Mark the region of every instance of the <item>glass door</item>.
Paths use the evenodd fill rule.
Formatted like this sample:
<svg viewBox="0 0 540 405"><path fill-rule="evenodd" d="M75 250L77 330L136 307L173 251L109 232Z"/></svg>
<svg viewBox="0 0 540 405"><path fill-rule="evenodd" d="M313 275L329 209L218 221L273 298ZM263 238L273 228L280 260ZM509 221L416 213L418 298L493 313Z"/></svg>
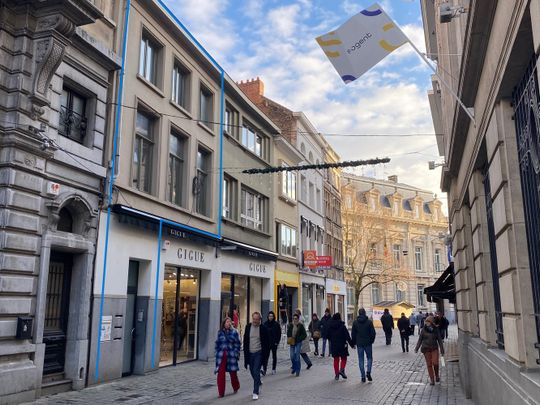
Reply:
<svg viewBox="0 0 540 405"><path fill-rule="evenodd" d="M174 364L173 363L176 314L178 311L178 306L177 297L179 288L178 277L179 275L177 269L173 267L165 267L163 292L162 309L161 339L160 344L160 367Z"/></svg>

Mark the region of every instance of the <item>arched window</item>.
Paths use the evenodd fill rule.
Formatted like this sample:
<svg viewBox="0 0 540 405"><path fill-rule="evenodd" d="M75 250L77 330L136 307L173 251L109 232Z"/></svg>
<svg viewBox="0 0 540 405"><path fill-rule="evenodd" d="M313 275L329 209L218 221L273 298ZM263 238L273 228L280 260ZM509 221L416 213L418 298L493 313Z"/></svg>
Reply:
<svg viewBox="0 0 540 405"><path fill-rule="evenodd" d="M60 210L59 215L59 219L58 223L57 228L58 231L69 232L73 232L73 218L71 214L68 209L64 207Z"/></svg>
<svg viewBox="0 0 540 405"><path fill-rule="evenodd" d="M428 203L424 203L423 207L424 213L429 214L431 214L432 213Z"/></svg>
<svg viewBox="0 0 540 405"><path fill-rule="evenodd" d="M304 143L301 143L300 150L300 151L304 156L306 152L306 149Z"/></svg>
<svg viewBox="0 0 540 405"><path fill-rule="evenodd" d="M412 207L410 203L410 200L404 200L403 203L403 209L407 211L412 211Z"/></svg>
<svg viewBox="0 0 540 405"><path fill-rule="evenodd" d="M309 153L309 157L308 159L310 163L313 163L313 155L311 151Z"/></svg>
<svg viewBox="0 0 540 405"><path fill-rule="evenodd" d="M391 208L391 205L389 200L387 196L381 196L380 199L381 205L386 208Z"/></svg>

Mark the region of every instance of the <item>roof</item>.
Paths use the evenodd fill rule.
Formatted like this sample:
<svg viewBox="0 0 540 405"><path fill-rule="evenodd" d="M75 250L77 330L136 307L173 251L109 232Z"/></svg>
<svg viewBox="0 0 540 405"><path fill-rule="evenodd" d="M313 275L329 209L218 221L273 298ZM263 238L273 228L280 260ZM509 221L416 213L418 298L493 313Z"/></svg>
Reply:
<svg viewBox="0 0 540 405"><path fill-rule="evenodd" d="M399 305L400 306L410 308L414 308L414 305L411 304L405 301L382 301L374 305L374 306L381 307L390 307Z"/></svg>

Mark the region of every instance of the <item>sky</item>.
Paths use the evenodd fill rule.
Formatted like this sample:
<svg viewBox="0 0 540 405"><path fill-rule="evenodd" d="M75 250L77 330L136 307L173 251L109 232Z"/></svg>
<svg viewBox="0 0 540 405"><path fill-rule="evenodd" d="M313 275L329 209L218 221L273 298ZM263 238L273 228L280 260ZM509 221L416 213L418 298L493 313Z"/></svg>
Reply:
<svg viewBox="0 0 540 405"><path fill-rule="evenodd" d="M265 86L265 95L294 111L303 111L318 131L324 134L339 134L348 136L326 136L343 161L379 157L391 157L389 164L355 169L355 173L381 179L396 174L401 182L432 191L447 208L446 194L440 191L440 168L428 171L428 160L440 161L434 136L417 136L384 138L350 136L357 134L434 134L426 91L431 87L431 71L407 43L357 80L345 85L314 39L336 28L352 16L374 4L372 0L163 0L166 4L235 81L260 77ZM425 47L420 6L420 0L383 0L378 3L402 29L413 43L424 53Z"/></svg>

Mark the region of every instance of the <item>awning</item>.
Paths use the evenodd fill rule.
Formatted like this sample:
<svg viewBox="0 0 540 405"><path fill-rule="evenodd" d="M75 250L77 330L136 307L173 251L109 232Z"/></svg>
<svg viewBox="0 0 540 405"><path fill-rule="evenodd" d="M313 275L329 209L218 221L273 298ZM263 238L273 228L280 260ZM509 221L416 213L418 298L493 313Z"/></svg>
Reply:
<svg viewBox="0 0 540 405"><path fill-rule="evenodd" d="M439 278L432 286L424 288L424 294L426 294L429 302L433 302L435 300L448 299L450 303L456 303L456 294L454 272L454 264L450 263L448 267Z"/></svg>
<svg viewBox="0 0 540 405"><path fill-rule="evenodd" d="M162 237L166 238L187 239L199 243L203 243L212 246L219 246L220 239L215 235L206 231L202 230L164 218L130 207L120 204L116 204L111 206L111 210L119 216L119 222L136 226L149 230L158 231L160 220L163 222L162 229Z"/></svg>
<svg viewBox="0 0 540 405"><path fill-rule="evenodd" d="M252 257L273 261L277 261L278 254L269 250L264 249L240 242L224 238L221 246L221 250L232 250L237 253Z"/></svg>

